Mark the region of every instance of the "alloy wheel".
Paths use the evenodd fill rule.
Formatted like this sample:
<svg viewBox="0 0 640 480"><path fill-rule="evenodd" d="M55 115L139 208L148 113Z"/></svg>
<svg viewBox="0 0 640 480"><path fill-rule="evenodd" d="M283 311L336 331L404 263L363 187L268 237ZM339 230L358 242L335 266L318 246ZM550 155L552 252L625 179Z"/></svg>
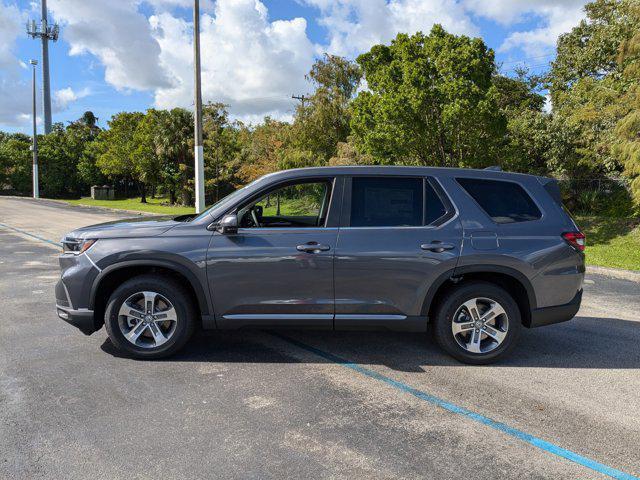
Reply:
<svg viewBox="0 0 640 480"><path fill-rule="evenodd" d="M503 343L507 335L509 324L509 320L505 310L497 301L482 297L477 297L466 301L457 309L453 317L452 326L452 333L458 345L470 353L483 354L493 351Z"/></svg>
<svg viewBox="0 0 640 480"><path fill-rule="evenodd" d="M176 330L178 319L177 313L172 303L164 296L156 292L148 291L141 291L131 295L124 301L119 310L118 317L118 322L121 332L127 341L138 347L145 348L155 348L161 346L171 339Z"/></svg>

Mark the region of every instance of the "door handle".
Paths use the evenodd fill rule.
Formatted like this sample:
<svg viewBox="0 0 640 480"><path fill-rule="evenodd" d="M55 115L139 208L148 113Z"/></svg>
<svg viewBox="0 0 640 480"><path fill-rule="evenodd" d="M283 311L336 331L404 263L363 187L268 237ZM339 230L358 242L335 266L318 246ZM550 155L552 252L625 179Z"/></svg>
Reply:
<svg viewBox="0 0 640 480"><path fill-rule="evenodd" d="M447 250L451 250L455 248L455 246L451 244L447 243L443 243L438 241L434 241L431 243L421 244L421 249L431 251L437 253L441 253Z"/></svg>
<svg viewBox="0 0 640 480"><path fill-rule="evenodd" d="M296 249L301 252L312 253L318 253L322 251L326 251L330 250L330 246L321 244L317 242L308 242L308 243L296 246Z"/></svg>

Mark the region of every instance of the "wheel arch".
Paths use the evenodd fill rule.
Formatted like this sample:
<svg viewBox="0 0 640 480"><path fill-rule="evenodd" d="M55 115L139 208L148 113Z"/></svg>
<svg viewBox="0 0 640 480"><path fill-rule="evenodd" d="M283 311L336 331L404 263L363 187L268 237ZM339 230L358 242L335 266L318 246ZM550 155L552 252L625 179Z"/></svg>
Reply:
<svg viewBox="0 0 640 480"><path fill-rule="evenodd" d="M429 289L425 297L421 313L428 318L432 315L440 300L446 291L459 285L471 281L484 281L498 285L511 294L517 302L521 313L523 326L531 327L531 313L537 306L534 288L528 278L520 272L512 268L495 265L469 265L461 267L457 267L446 272L439 276Z"/></svg>
<svg viewBox="0 0 640 480"><path fill-rule="evenodd" d="M192 295L195 307L205 323L206 319L211 317L208 299L202 286L196 275L187 268L179 264L164 260L131 260L117 263L109 266L102 270L91 285L89 308L94 311L94 322L101 325L103 321L104 313L109 294L120 284L124 281L135 276L152 273L169 276L175 278L189 290Z"/></svg>

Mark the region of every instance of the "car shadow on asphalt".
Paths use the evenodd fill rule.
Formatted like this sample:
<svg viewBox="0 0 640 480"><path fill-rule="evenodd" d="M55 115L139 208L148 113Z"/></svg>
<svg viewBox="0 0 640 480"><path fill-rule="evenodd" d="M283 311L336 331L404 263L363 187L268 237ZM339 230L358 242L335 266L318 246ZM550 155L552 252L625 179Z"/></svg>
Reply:
<svg viewBox="0 0 640 480"><path fill-rule="evenodd" d="M259 363L333 363L342 361L366 365L382 365L394 370L406 372L421 372L431 366L466 366L443 353L427 333L365 332L298 331L282 330L272 331L241 330L237 331L202 332L194 337L180 353L161 361L176 362ZM587 368L592 369L640 369L640 322L619 319L581 316L565 323L534 329L524 329L515 349L508 357L492 365L492 367ZM107 340L100 346L105 352L117 357L127 358Z"/></svg>

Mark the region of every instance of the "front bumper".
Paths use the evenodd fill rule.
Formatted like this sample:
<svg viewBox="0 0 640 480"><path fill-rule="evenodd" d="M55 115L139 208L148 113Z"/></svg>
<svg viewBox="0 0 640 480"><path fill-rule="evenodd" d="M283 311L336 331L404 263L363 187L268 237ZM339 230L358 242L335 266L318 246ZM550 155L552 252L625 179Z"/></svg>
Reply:
<svg viewBox="0 0 640 480"><path fill-rule="evenodd" d="M56 305L58 317L77 328L86 335L90 335L100 329L95 327L94 316L94 312L91 310L75 310L65 306L60 305Z"/></svg>
<svg viewBox="0 0 640 480"><path fill-rule="evenodd" d="M576 294L572 300L568 303L563 305L534 309L531 314L531 328L558 323L570 320L575 316L580 308L583 290L581 289Z"/></svg>

